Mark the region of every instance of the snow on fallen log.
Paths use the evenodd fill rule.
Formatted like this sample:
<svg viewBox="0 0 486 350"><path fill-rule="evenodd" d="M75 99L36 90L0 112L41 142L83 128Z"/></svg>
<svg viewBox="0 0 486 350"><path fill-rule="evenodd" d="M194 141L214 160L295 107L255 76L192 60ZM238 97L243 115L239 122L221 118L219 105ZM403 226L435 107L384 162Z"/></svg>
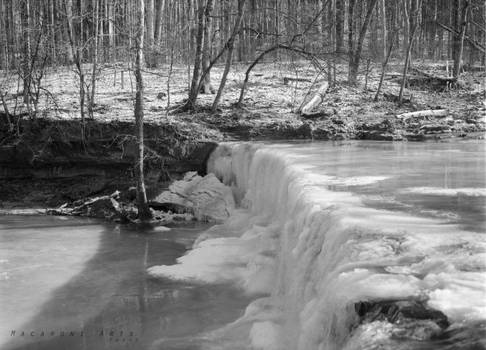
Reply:
<svg viewBox="0 0 486 350"><path fill-rule="evenodd" d="M427 117L431 116L440 117L444 117L448 115L449 111L446 109L438 109L434 110L424 110L412 112L405 113L397 115L396 117L402 119L407 119L417 117Z"/></svg>
<svg viewBox="0 0 486 350"><path fill-rule="evenodd" d="M288 83L292 81L299 82L311 82L311 80L310 79L302 78L287 77L283 77L283 81L284 85L288 85Z"/></svg>
<svg viewBox="0 0 486 350"><path fill-rule="evenodd" d="M322 103L323 101L329 86L327 82L324 82L323 84L308 103L302 108L301 113L302 115L306 116L311 115L312 110Z"/></svg>

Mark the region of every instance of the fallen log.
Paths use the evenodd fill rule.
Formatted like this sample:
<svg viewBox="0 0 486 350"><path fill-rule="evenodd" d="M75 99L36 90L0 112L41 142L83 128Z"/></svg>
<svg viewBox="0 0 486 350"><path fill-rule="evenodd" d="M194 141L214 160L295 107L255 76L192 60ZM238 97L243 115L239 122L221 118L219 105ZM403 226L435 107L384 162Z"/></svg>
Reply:
<svg viewBox="0 0 486 350"><path fill-rule="evenodd" d="M311 80L310 79L302 78L285 77L284 76L283 81L284 85L289 85L287 84L291 81L302 82L311 82Z"/></svg>
<svg viewBox="0 0 486 350"><path fill-rule="evenodd" d="M404 119L405 120L410 118L425 117L433 116L436 117L444 117L448 115L449 111L446 109L437 109L435 110L426 110L411 112L409 112L397 115L396 117L400 119Z"/></svg>
<svg viewBox="0 0 486 350"><path fill-rule="evenodd" d="M302 108L301 113L303 116L307 116L312 114L312 110L322 103L329 86L328 82L324 82L309 102Z"/></svg>

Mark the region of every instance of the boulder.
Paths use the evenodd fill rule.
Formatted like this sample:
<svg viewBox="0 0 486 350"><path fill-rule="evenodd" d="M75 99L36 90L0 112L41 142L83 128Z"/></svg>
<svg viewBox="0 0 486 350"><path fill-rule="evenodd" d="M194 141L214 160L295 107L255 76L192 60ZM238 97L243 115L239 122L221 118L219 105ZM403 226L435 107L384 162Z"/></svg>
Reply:
<svg viewBox="0 0 486 350"><path fill-rule="evenodd" d="M392 330L393 336L398 339L428 340L441 334L450 325L447 316L441 311L428 307L424 301L410 300L399 300L393 301L384 300L380 301L366 301L355 303L355 310L362 324L378 321L383 321L388 322L393 325Z"/></svg>
<svg viewBox="0 0 486 350"><path fill-rule="evenodd" d="M198 220L219 222L223 221L229 217L234 209L235 205L231 189L220 182L213 173L202 177L195 172L187 172L182 180L176 181L169 186L169 190L163 192L154 198L149 204L155 208L172 208L179 213L183 211L193 214Z"/></svg>

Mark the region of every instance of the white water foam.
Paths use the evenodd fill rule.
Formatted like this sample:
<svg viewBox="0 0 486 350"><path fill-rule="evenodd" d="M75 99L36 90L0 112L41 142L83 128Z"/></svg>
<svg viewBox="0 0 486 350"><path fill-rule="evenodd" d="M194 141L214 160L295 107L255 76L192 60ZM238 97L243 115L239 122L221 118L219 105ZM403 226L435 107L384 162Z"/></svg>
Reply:
<svg viewBox="0 0 486 350"><path fill-rule="evenodd" d="M228 332L236 327L249 335L248 347L256 349L343 349L350 336L349 330L357 321L353 303L367 300L417 298L427 301L429 306L443 311L453 323L486 319L486 238L480 233L461 231L459 227L436 219L420 218L409 214L365 207L358 197L348 192L332 192L327 187L336 184L337 178L318 173L312 166L300 163L303 157L292 155L287 148L242 144L221 146L210 157L209 169L231 188L241 208L225 223L212 228L196 242L193 250L179 259L176 265L151 267L148 272L155 276L198 281L207 283L234 282L250 293L270 295L250 303L242 318L225 328ZM376 328L368 326L359 330L361 340L372 339ZM387 337L386 326L378 332L383 337Z"/></svg>

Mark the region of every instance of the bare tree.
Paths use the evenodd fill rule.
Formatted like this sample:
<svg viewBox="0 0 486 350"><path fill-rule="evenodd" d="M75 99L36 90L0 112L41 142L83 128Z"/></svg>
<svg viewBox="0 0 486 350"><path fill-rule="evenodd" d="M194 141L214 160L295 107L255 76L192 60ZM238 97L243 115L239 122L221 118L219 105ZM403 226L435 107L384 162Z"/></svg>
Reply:
<svg viewBox="0 0 486 350"><path fill-rule="evenodd" d="M410 22L412 26L409 31L410 35L407 48L404 66L403 71L403 75L401 83L398 101L401 105L403 97L403 93L407 77L407 75L413 43L415 38L415 34L417 30L418 24L418 11L420 7L417 3L420 0L411 0L411 9L410 14L411 18L411 22Z"/></svg>
<svg viewBox="0 0 486 350"><path fill-rule="evenodd" d="M31 71L31 62L30 29L30 0L21 0L21 11L22 33L23 45L22 68L23 92L23 100L25 105L30 114L30 93Z"/></svg>
<svg viewBox="0 0 486 350"><path fill-rule="evenodd" d="M380 78L379 84L374 98L374 101L378 101L378 100L381 90L383 83L387 65L393 49L394 43L395 45L397 30L398 32L396 25L396 19L393 11L391 21L393 23L394 29L393 27L393 32L389 35L388 39L389 43L388 49L383 62L382 65L382 72ZM385 49L386 47L386 42L385 44Z"/></svg>
<svg viewBox="0 0 486 350"><path fill-rule="evenodd" d="M336 53L341 53L343 49L344 36L343 35L344 20L345 8L345 0L336 0L336 18L335 23L336 45Z"/></svg>
<svg viewBox="0 0 486 350"><path fill-rule="evenodd" d="M137 0L136 23L136 35L135 39L136 49L135 72L136 84L136 93L134 109L136 134L138 149L136 161L137 193L138 218L143 221L150 219L152 216L148 203L145 189L144 176L144 132L143 128L144 114L144 104L143 100L144 88L142 72L143 59L144 23L144 0Z"/></svg>
<svg viewBox="0 0 486 350"><path fill-rule="evenodd" d="M388 55L387 52L387 44L386 46L387 41L387 37L386 8L386 0L380 0L379 8L381 20L382 34L382 40L383 46L382 57L385 61ZM393 43L393 41L390 42Z"/></svg>
<svg viewBox="0 0 486 350"><path fill-rule="evenodd" d="M156 58L154 54L154 33L155 35L154 26L154 15L155 7L154 0L147 0L146 22L146 34L147 38L146 39L147 43L146 58L147 65L150 67L155 67L157 62L156 63Z"/></svg>
<svg viewBox="0 0 486 350"><path fill-rule="evenodd" d="M348 81L353 84L357 81L358 70L361 57L361 53L365 36L369 25L374 8L378 0L368 0L367 5L367 10L365 18L361 26L361 27L355 49L353 42L353 32L354 22L353 18L354 12L354 4L355 0L350 0L349 20L350 22L349 26L350 30L349 38L351 42L350 41L349 54L349 62Z"/></svg>
<svg viewBox="0 0 486 350"><path fill-rule="evenodd" d="M196 43L196 47L192 80L189 93L189 97L186 106L188 108L194 108L198 94L199 90L199 86L200 72L202 57L203 42L204 32L204 0L198 0L198 7L197 26Z"/></svg>
<svg viewBox="0 0 486 350"><path fill-rule="evenodd" d="M111 0L106 0L107 6L107 15L106 13L107 18L108 44L108 49L111 54L115 49L115 42L114 21L114 10L113 6L114 6ZM115 50L115 55L109 55L110 60L111 59L116 58L116 52Z"/></svg>
<svg viewBox="0 0 486 350"><path fill-rule="evenodd" d="M238 0L238 11L237 16L231 36L228 41L227 46L228 47L227 52L227 56L225 66L220 84L215 98L212 107L212 111L215 112L219 104L226 82L227 78L231 65L234 46L234 42L239 31L241 26L244 9L245 0Z"/></svg>
<svg viewBox="0 0 486 350"><path fill-rule="evenodd" d="M81 51L75 32L73 22L72 0L65 0L64 4L65 8L67 27L68 37L70 44L73 59L76 69L76 74L78 75L79 91L79 95L80 113L82 121L82 138L84 143L84 134L85 112L85 74L82 67L82 55Z"/></svg>
<svg viewBox="0 0 486 350"><path fill-rule="evenodd" d="M98 48L99 26L99 10L98 8L99 4L98 0L92 0L92 18L94 27L93 30L93 48L92 61L91 84L91 90L88 95L89 96L88 111L89 117L92 118L94 117L93 112L95 102L96 86L97 67L98 61Z"/></svg>
<svg viewBox="0 0 486 350"><path fill-rule="evenodd" d="M459 29L459 33L454 35L454 43L455 47L454 58L453 76L456 80L459 76L461 71L461 63L463 54L464 46L464 39L466 30L467 22L467 17L469 9L469 0L463 0L464 2L461 9L460 14L460 21L458 31ZM457 0L455 2L455 6L459 6L461 2ZM456 10L459 12L459 9Z"/></svg>
<svg viewBox="0 0 486 350"><path fill-rule="evenodd" d="M211 33L211 13L213 9L213 0L208 0L205 9L205 14L204 18L205 22L204 27L204 33L202 61L202 65L203 71L207 71L204 76L202 83L202 92L206 94L213 93L215 92L211 84L210 71L211 50L212 46Z"/></svg>

